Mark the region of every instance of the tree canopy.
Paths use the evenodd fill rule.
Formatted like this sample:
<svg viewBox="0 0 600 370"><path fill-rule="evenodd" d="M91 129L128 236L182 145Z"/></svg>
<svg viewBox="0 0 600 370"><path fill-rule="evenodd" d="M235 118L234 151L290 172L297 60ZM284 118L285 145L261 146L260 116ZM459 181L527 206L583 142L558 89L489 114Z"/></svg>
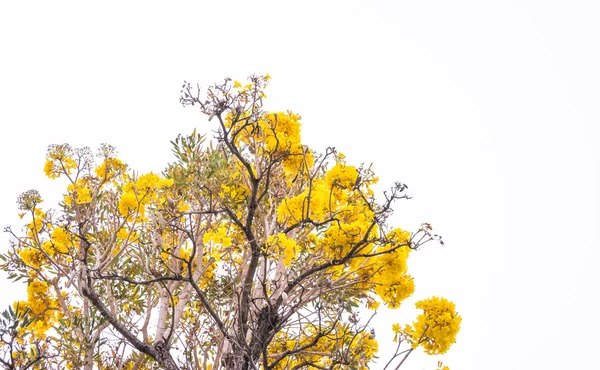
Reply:
<svg viewBox="0 0 600 370"><path fill-rule="evenodd" d="M2 267L13 281L27 281L27 300L14 303L0 318L0 362L6 369L264 369L367 369L376 358L378 343L366 313L376 310L380 303L395 309L414 292L414 282L407 270L407 257L429 241L442 241L426 223L412 232L387 225L395 201L408 198L405 184L397 183L377 197L372 187L378 179L370 166L353 166L333 147L320 154L301 143L299 115L291 112L268 112L263 109L264 91L271 76L251 76L246 84L228 79L203 91L189 83L183 84L180 100L183 105L197 107L219 126L213 142L196 131L172 140L174 160L163 172L140 174L128 168L110 145L102 145L95 155L89 148L73 148L67 144L49 146L43 171L50 178L66 182L66 193L56 210L42 208L42 197L35 189L22 193L17 203L26 225L21 233L6 228L13 235L8 251L2 255ZM421 347L429 354L444 354L454 342L462 320L451 301L433 296L416 304L422 312L411 325L393 324L397 351L378 361L376 367L398 368L415 348Z"/></svg>

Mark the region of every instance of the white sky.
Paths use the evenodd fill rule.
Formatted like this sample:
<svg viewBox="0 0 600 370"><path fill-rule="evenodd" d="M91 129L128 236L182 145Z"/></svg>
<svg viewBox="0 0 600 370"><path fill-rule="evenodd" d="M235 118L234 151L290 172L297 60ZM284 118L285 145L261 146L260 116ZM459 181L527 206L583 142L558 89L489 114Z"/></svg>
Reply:
<svg viewBox="0 0 600 370"><path fill-rule="evenodd" d="M205 115L177 104L182 79L207 85L228 76L243 81L249 74L269 72L273 78L268 94L270 109L290 109L303 115L303 140L318 151L334 145L356 164L373 162L384 186L398 180L408 184L413 200L398 204L393 222L412 230L422 221L431 222L447 243L445 247L429 245L411 258L409 267L417 282L415 297L398 312L379 312L377 324L382 360L388 357L391 323L413 318L412 302L437 294L453 299L464 319L458 342L443 359L453 370L592 368L597 365L598 317L600 195L599 102L600 94L600 3L593 1L434 1L252 2L232 1L152 3L146 2L28 2L6 1L0 3L0 107L2 175L0 198L0 225L19 225L15 200L22 191L36 187L52 207L65 187L43 177L44 156L48 144L66 142L95 149L101 141L116 145L123 160L138 171L160 171L171 159L169 141L179 133L208 130ZM435 369L436 358L410 358L405 369ZM17 296L14 287L3 281L2 308ZM2 234L3 251L9 238Z"/></svg>

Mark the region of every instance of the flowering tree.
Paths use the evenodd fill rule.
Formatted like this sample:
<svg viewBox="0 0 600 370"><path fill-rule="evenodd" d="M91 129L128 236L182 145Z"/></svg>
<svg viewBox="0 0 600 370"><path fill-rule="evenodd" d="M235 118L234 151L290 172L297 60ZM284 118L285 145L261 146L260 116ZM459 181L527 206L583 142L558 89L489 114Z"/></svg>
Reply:
<svg viewBox="0 0 600 370"><path fill-rule="evenodd" d="M359 313L377 309L380 302L394 309L413 293L414 283L405 266L409 254L431 240L439 240L427 223L413 233L387 225L394 201L407 198L405 185L397 183L377 201L371 186L378 181L370 167L348 165L343 155L332 148L319 155L300 143L300 116L290 112L271 113L263 110L264 91L270 76L252 76L246 86L228 79L208 89L205 94L185 82L180 103L197 107L219 126L215 145L205 143L205 137L195 131L172 141L175 160L161 173L138 174L128 169L109 145L103 145L95 157L88 148L74 149L67 144L50 146L44 169L48 178L67 181L67 189L58 211L43 210L39 193L31 189L19 197L20 216L28 221L22 234L13 232L10 248L1 258L10 279L27 281L28 299L8 309L0 323L0 363L8 369L243 369L366 369L379 348L368 320L360 320ZM412 325L391 327L399 346L386 366L398 368L415 348L422 346L428 354L444 354L455 340L461 319L450 301L435 297L416 304L423 312Z"/></svg>

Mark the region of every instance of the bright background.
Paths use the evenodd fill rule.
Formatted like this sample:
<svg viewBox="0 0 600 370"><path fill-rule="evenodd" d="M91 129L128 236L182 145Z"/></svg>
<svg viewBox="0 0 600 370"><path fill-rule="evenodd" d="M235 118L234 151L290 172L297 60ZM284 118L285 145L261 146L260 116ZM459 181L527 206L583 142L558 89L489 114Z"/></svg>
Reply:
<svg viewBox="0 0 600 370"><path fill-rule="evenodd" d="M269 109L290 109L303 115L303 141L319 151L334 145L354 164L373 162L383 188L398 180L407 184L414 199L397 204L392 223L413 230L423 221L431 222L447 243L444 248L430 243L411 257L409 269L416 278L417 292L398 312L378 312L376 324L383 361L391 349L391 323L413 320L413 302L434 294L452 298L464 319L458 342L442 360L454 370L497 369L591 369L600 366L596 356L600 326L598 315L600 196L599 102L600 94L600 3L593 1L465 1L276 1L114 2L0 2L0 108L2 175L0 198L0 225L19 225L15 198L30 187L40 190L47 208L56 204L65 186L45 178L42 171L47 145L66 142L95 149L101 141L116 145L123 160L139 171L161 171L171 159L169 139L192 130L208 131L205 115L177 103L183 79L206 86L227 76L242 80L252 73L268 73L274 78L267 92ZM1 308L23 294L25 288L2 282ZM413 355L404 368L433 370L438 359ZM1 250L9 244L7 234L3 234Z"/></svg>

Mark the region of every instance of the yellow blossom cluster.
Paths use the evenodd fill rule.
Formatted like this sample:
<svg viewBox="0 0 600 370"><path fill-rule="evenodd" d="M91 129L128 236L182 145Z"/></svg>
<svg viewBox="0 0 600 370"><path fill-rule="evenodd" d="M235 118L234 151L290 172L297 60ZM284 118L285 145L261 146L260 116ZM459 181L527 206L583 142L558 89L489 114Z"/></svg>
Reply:
<svg viewBox="0 0 600 370"><path fill-rule="evenodd" d="M54 228L51 235L51 239L53 244L53 248L60 253L67 253L70 247L73 243L72 235L63 228L57 227L59 228Z"/></svg>
<svg viewBox="0 0 600 370"><path fill-rule="evenodd" d="M44 256L43 252L36 248L30 247L26 247L20 250L19 255L22 261L28 266L35 269L39 269L42 265L45 260L45 256Z"/></svg>
<svg viewBox="0 0 600 370"><path fill-rule="evenodd" d="M392 325L392 330L394 334L393 342L398 342L398 338L401 334L401 330L400 324L396 323L395 323L393 324Z"/></svg>
<svg viewBox="0 0 600 370"><path fill-rule="evenodd" d="M76 161L71 157L72 151L69 145L65 144L61 145L56 145L51 147L47 155L44 167L44 171L47 177L54 179L60 177L64 173L69 175L78 167Z"/></svg>
<svg viewBox="0 0 600 370"><path fill-rule="evenodd" d="M313 186L300 194L283 200L278 207L278 219L281 223L293 224L306 220L321 221L328 218L334 218L336 222L331 222L315 241L326 259L342 259L350 253L368 254L377 252L377 256L368 258L364 257L350 259L347 271L355 271L362 282L358 285L377 294L388 307L396 308L415 291L414 279L407 272L406 262L409 252L410 233L401 229L396 229L386 235L387 245L377 245L369 242L378 238L379 228L373 222L375 216L362 197L357 195L359 175L355 167L346 165L341 154L338 162L324 174L323 178L314 181ZM370 307L376 307L371 302Z"/></svg>
<svg viewBox="0 0 600 370"><path fill-rule="evenodd" d="M69 184L67 188L68 194L64 198L64 202L71 207L73 199L77 205L86 204L92 202L91 192L89 186L85 180L80 180L75 183Z"/></svg>
<svg viewBox="0 0 600 370"><path fill-rule="evenodd" d="M120 228L116 235L119 240L125 241L128 237L130 234L130 232L125 228Z"/></svg>
<svg viewBox="0 0 600 370"><path fill-rule="evenodd" d="M205 288L212 283L215 275L216 265L214 262L214 255L207 254L203 254L201 264L203 273L198 283L199 287ZM188 276L188 264L191 264L192 275L194 274L197 268L197 257L192 261L191 257L192 249L186 246L179 249L179 258L174 261L181 270L183 276ZM163 258L167 261L172 261L168 254L163 253Z"/></svg>
<svg viewBox="0 0 600 370"><path fill-rule="evenodd" d="M364 214L357 214L350 223L333 223L325 232L320 242L327 254L333 258L341 258L345 256L363 240L365 233L367 233L370 225L369 221Z"/></svg>
<svg viewBox="0 0 600 370"><path fill-rule="evenodd" d="M57 304L56 300L51 297L48 284L42 281L33 279L35 280L30 281L27 288L28 298L26 302L20 301L14 303L15 309L17 306L21 309L29 310L33 315L33 320L27 325L27 331L33 334L32 340L38 340L43 338L45 333L52 327L56 320L56 312Z"/></svg>
<svg viewBox="0 0 600 370"><path fill-rule="evenodd" d="M314 159L311 153L305 153L304 149L301 143L300 130L300 116L289 111L287 112L269 113L265 116L264 121L261 122L266 131L264 142L268 153L286 154L283 162L283 166L286 171L290 173L297 173L300 168L307 167L312 167ZM306 159L306 166L302 165Z"/></svg>
<svg viewBox="0 0 600 370"><path fill-rule="evenodd" d="M134 191L127 191L122 194L118 204L120 214L126 217L132 212L136 211L140 203L137 196Z"/></svg>
<svg viewBox="0 0 600 370"><path fill-rule="evenodd" d="M306 351L300 351L278 363L276 369L291 369L301 364L312 363L314 367L329 368L344 370L356 369L367 370L369 362L374 358L378 351L378 343L372 334L363 330L357 332L344 325L337 323L331 328L323 329L330 334L323 336ZM269 353L274 354L273 358L277 358L276 354L297 350L304 347L313 342L314 338L318 331L314 328L309 328L303 335L297 336L282 333L274 339L269 348ZM331 350L337 350L343 353L343 358L351 364L357 364L358 368L354 365L334 364L333 360L336 356Z"/></svg>
<svg viewBox="0 0 600 370"><path fill-rule="evenodd" d="M357 181L358 176L358 172L356 168L352 166L348 166L343 163L339 162L335 166L330 169L325 176L326 182L329 188L334 188L332 187L338 186L344 189L352 189Z"/></svg>
<svg viewBox="0 0 600 370"><path fill-rule="evenodd" d="M38 234L46 227L48 223L46 219L47 214L39 208L35 208L33 220L27 226L28 236L37 241Z"/></svg>
<svg viewBox="0 0 600 370"><path fill-rule="evenodd" d="M374 335L364 332L362 332L354 339L357 343L357 348L354 352L354 356L357 364L361 365L360 370L369 370L368 363L371 359L373 359L378 351L378 343L376 340Z"/></svg>
<svg viewBox="0 0 600 370"><path fill-rule="evenodd" d="M126 170L127 166L120 160L116 158L111 158L107 158L94 170L97 177L105 181L113 179L116 176Z"/></svg>
<svg viewBox="0 0 600 370"><path fill-rule="evenodd" d="M407 259L411 250L407 245L410 238L410 233L400 229L395 229L388 235L388 239L398 243L391 245L394 247L401 246L389 253L384 253L374 258L377 269L375 292L384 302L390 308L398 308L402 302L413 294L415 287L414 280L407 272Z"/></svg>
<svg viewBox="0 0 600 370"><path fill-rule="evenodd" d="M455 304L444 298L432 297L431 298L417 302L416 307L423 310L423 313L419 315L413 325L405 327L404 332L414 348L420 345L424 347L426 354L442 354L446 352L456 340L456 336L460 328L462 320L461 316L455 311Z"/></svg>
<svg viewBox="0 0 600 370"><path fill-rule="evenodd" d="M229 227L225 224L221 224L216 230L209 230L203 234L203 243L206 245L218 244L226 248L232 246L232 238L228 235L229 231Z"/></svg>
<svg viewBox="0 0 600 370"><path fill-rule="evenodd" d="M353 187L358 177L358 172L356 168L352 166L347 166L342 163L337 163L334 167L327 172L323 179L315 180L309 188L305 189L302 193L283 200L279 205L277 210L278 214L278 220L283 223L286 222L296 223L302 220L307 219L319 221L343 211L346 218L363 214L361 218L365 220L370 216L368 208L360 198L351 198Z"/></svg>
<svg viewBox="0 0 600 370"><path fill-rule="evenodd" d="M38 315L42 313L47 309L49 305L48 292L49 289L48 284L42 281L34 280L28 284L27 293L28 291L28 306L32 309L33 313Z"/></svg>
<svg viewBox="0 0 600 370"><path fill-rule="evenodd" d="M269 236L266 244L267 246L267 252L273 252L276 256L280 256L283 262L286 266L290 266L291 263L296 254L297 249L297 245L295 240L282 233L277 233L279 234Z"/></svg>
<svg viewBox="0 0 600 370"><path fill-rule="evenodd" d="M226 199L230 203L238 203L244 200L248 196L249 192L247 188L240 183L239 179L232 179L231 184L221 184L221 191L219 195L222 199Z"/></svg>
<svg viewBox="0 0 600 370"><path fill-rule="evenodd" d="M400 275L390 281L383 281L376 286L375 291L383 300L390 309L398 308L402 302L413 294L415 289L414 280L411 275L405 274Z"/></svg>
<svg viewBox="0 0 600 370"><path fill-rule="evenodd" d="M255 125L244 125L245 119L236 118L232 112L226 118L226 127L235 130L240 130L236 140L249 146L256 153L261 156L283 157L283 169L288 173L296 174L301 169L313 167L314 159L313 154L307 151L301 143L300 130L300 123L301 117L290 111L285 112L267 113L261 117Z"/></svg>
<svg viewBox="0 0 600 370"><path fill-rule="evenodd" d="M173 180L164 178L151 172L140 176L134 183L130 183L125 186L125 190L135 189L135 191L139 193L148 192L154 192L160 189L164 189L173 185Z"/></svg>
<svg viewBox="0 0 600 370"><path fill-rule="evenodd" d="M279 223L298 223L305 219L318 220L324 218L327 213L327 197L328 193L323 183L324 182L317 182L310 192L307 188L303 193L284 200L279 204L277 211Z"/></svg>
<svg viewBox="0 0 600 370"><path fill-rule="evenodd" d="M160 176L151 172L140 176L137 180L128 182L123 187L123 192L120 198L118 206L121 216L128 217L136 213L143 215L145 211L145 205L156 201L159 195L160 190L171 187L174 183L172 179L163 178Z"/></svg>

